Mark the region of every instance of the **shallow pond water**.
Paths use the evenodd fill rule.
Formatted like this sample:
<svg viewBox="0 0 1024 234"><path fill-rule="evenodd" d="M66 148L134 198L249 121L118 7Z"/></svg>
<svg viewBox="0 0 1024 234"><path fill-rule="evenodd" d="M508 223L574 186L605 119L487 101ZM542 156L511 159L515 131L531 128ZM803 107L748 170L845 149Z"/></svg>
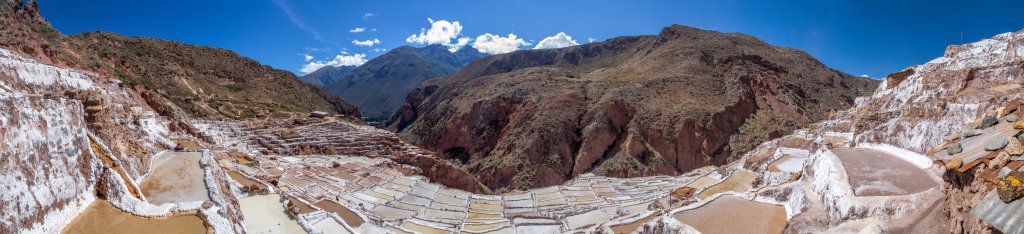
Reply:
<svg viewBox="0 0 1024 234"><path fill-rule="evenodd" d="M730 195L724 195L698 208L679 212L673 215L677 220L693 227L704 234L726 233L781 233L787 225L787 214L784 206L752 201Z"/></svg>
<svg viewBox="0 0 1024 234"><path fill-rule="evenodd" d="M198 216L194 214L184 214L161 218L149 218L137 216L120 210L112 205L109 201L103 200L98 200L93 203L70 224L61 232L66 234L89 233L206 233L207 229L202 219Z"/></svg>

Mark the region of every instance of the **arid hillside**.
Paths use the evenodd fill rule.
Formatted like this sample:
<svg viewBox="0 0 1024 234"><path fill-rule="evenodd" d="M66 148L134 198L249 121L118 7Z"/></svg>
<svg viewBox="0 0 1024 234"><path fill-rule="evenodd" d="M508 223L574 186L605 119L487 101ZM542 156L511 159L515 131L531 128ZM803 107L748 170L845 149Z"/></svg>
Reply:
<svg viewBox="0 0 1024 234"><path fill-rule="evenodd" d="M591 172L601 175L632 176L685 172L702 166L726 164L761 142L781 136L805 125L828 117L831 111L847 109L853 105L855 97L870 94L879 81L849 75L827 67L803 51L770 45L749 35L716 32L675 25L663 29L658 35L619 37L602 42L557 49L520 51L482 58L452 76L429 81L409 94L404 105L387 124L405 140L438 152L443 157L459 162L491 189L511 188L522 189L559 184L580 174Z"/></svg>
<svg viewBox="0 0 1024 234"><path fill-rule="evenodd" d="M5 14L0 42L0 46L11 48L45 62L91 71L120 81L139 90L149 104L166 116L180 110L192 117L237 119L282 114L321 111L358 116L356 108L339 98L326 94L303 82L290 72L273 68L228 50L210 47L191 45L165 40L137 37L127 37L111 33L95 32L65 36L53 29L48 22L39 15L35 2L18 3L12 1L2 7Z"/></svg>

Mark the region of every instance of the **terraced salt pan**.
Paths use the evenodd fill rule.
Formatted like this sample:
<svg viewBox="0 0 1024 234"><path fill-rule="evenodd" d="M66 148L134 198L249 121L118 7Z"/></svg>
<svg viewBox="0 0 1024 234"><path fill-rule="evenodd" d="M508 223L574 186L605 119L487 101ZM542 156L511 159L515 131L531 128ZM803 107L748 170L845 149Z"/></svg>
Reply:
<svg viewBox="0 0 1024 234"><path fill-rule="evenodd" d="M642 224L652 219L656 215L650 214L637 219L631 222L609 226L613 233L618 234L627 234L632 233L638 229Z"/></svg>
<svg viewBox="0 0 1024 234"><path fill-rule="evenodd" d="M268 194L243 198L238 201L244 217L244 226L249 233L307 233L299 224L299 223L289 217L285 212L284 204L280 201L280 197L276 194Z"/></svg>
<svg viewBox="0 0 1024 234"><path fill-rule="evenodd" d="M344 226L336 221L332 218L326 218L314 224L313 227L325 233L336 234L350 234L353 232L348 231Z"/></svg>
<svg viewBox="0 0 1024 234"><path fill-rule="evenodd" d="M757 175L752 172L744 170L736 170L726 179L719 183L707 188L699 194L700 199L706 199L718 193L733 192L743 193L749 191L752 187Z"/></svg>
<svg viewBox="0 0 1024 234"><path fill-rule="evenodd" d="M140 186L144 195L150 203L159 205L165 203L181 203L195 201L209 201L209 192L204 181L204 171L200 165L200 160L203 156L201 152L169 152L165 151L155 156L153 160L154 171L146 178Z"/></svg>
<svg viewBox="0 0 1024 234"><path fill-rule="evenodd" d="M938 186L937 182L929 176L927 172L916 166L884 151L864 148L835 148L831 150L841 161L848 174L850 183L854 190L854 194L858 196L884 196L913 194Z"/></svg>
<svg viewBox="0 0 1024 234"><path fill-rule="evenodd" d="M809 155L809 151L800 149L784 148L777 149L783 154L783 157L777 160L771 164L768 168L769 171L777 172L779 171L783 172L796 173L801 172L804 163L807 159Z"/></svg>
<svg viewBox="0 0 1024 234"><path fill-rule="evenodd" d="M731 195L723 195L695 209L681 211L672 215L675 219L692 227L705 234L728 233L781 233L787 225L787 214L784 206L752 201Z"/></svg>
<svg viewBox="0 0 1024 234"><path fill-rule="evenodd" d="M314 205L328 212L333 212L337 214L347 224L352 227L358 227L362 225L365 221L357 214L346 207L342 205L335 202L326 200L321 201L313 204Z"/></svg>
<svg viewBox="0 0 1024 234"><path fill-rule="evenodd" d="M119 210L106 200L98 200L92 204L70 224L61 232L66 234L89 233L206 233L207 229L202 219L196 215L192 214L182 215L176 215L164 218L149 218L141 217Z"/></svg>

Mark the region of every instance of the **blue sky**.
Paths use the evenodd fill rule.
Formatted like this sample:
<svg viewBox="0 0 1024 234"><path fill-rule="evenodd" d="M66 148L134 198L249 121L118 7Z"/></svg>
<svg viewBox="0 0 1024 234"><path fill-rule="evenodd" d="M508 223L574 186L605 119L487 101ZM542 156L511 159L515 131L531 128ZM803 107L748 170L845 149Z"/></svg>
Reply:
<svg viewBox="0 0 1024 234"><path fill-rule="evenodd" d="M327 64L356 63L382 54L385 50L404 45L420 46L446 38L456 47L460 38L466 38L466 46L473 46L479 36L489 34L496 36L479 42L497 53L514 48L523 49L571 43L563 39L540 43L545 39L563 32L578 43L587 43L589 38L599 41L616 36L656 34L665 26L679 24L726 32L740 32L758 37L772 44L805 50L829 66L851 74L880 77L908 66L924 63L941 55L947 45L959 42L962 32L965 43L1024 28L1023 2L941 1L611 1L462 1L318 1L306 0L240 1L118 1L38 0L43 14L61 33L74 34L90 31L109 31L132 36L145 36L229 49L269 65L303 75L302 68L312 63ZM439 24L453 30L456 21L461 28L456 35L433 34L409 38ZM364 28L363 32L350 32L356 28ZM511 40L508 34L514 34L518 40Z"/></svg>

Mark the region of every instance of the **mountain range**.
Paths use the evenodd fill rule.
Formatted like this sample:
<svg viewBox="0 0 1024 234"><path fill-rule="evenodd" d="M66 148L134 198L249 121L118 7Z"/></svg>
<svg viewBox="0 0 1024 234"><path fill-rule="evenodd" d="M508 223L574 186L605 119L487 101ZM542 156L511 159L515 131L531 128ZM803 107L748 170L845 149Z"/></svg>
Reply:
<svg viewBox="0 0 1024 234"><path fill-rule="evenodd" d="M358 107L365 116L380 116L387 117L403 104L405 95L424 81L452 74L471 62L486 55L471 47L465 47L453 53L449 51L447 47L440 45L431 45L420 48L416 48L409 46L404 46L393 49L355 68L328 66L306 75L302 79L309 83L319 86L325 91L339 96Z"/></svg>
<svg viewBox="0 0 1024 234"><path fill-rule="evenodd" d="M722 33L676 25L664 28L658 35L616 37L603 42L556 49L519 51L482 58L449 77L428 81L411 93L402 107L387 124L405 140L437 152L443 157L463 163L464 167L492 189L512 188L525 189L560 184L578 175L593 172L598 175L629 176L682 173L702 166L727 164L765 140L769 140L828 117L830 112L851 107L856 97L869 94L880 82L868 78L852 76L825 66L803 51L770 45L751 36L735 33Z"/></svg>

